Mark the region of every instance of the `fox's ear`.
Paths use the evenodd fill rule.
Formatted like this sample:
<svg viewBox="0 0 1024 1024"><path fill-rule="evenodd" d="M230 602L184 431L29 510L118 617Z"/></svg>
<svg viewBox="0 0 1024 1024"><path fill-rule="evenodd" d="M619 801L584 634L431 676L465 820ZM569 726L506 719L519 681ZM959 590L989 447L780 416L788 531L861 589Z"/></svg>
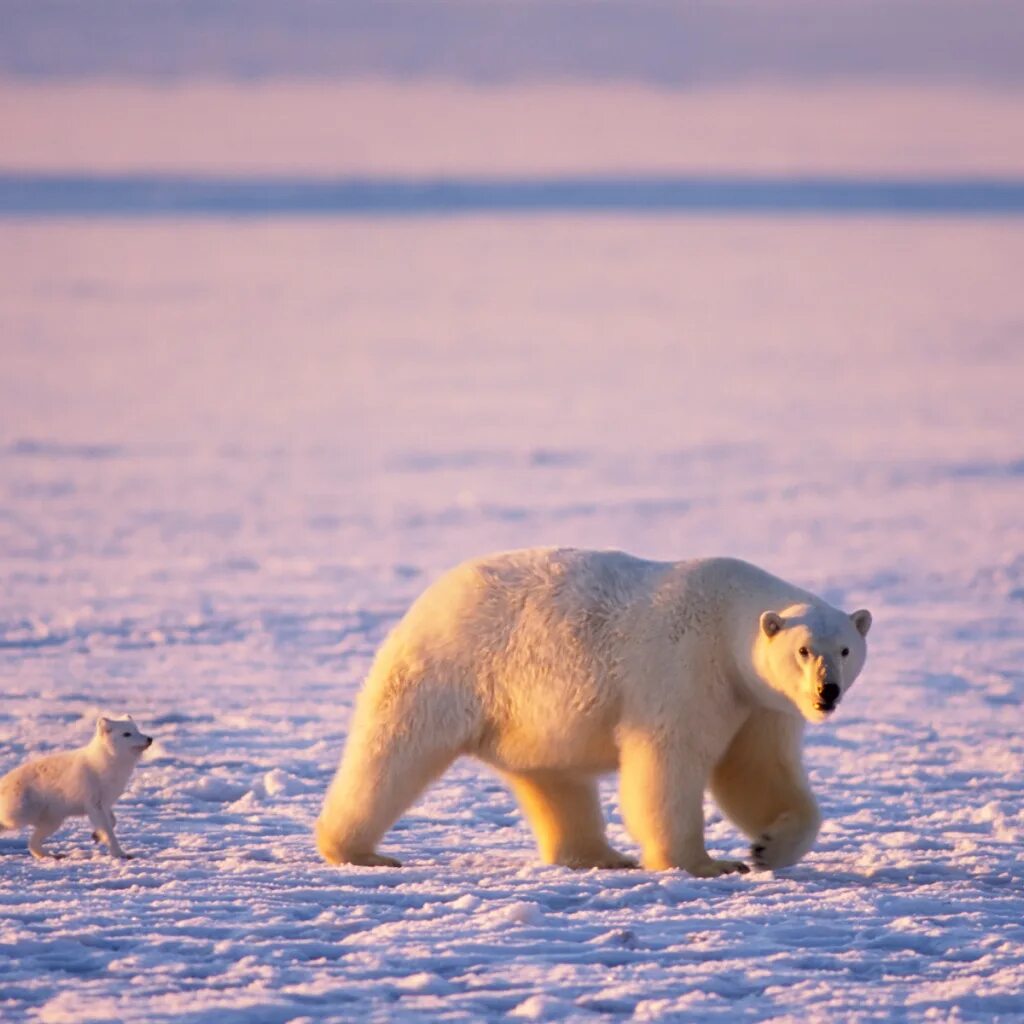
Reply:
<svg viewBox="0 0 1024 1024"><path fill-rule="evenodd" d="M131 714L127 714L126 716L127 720L134 722L134 718Z"/></svg>
<svg viewBox="0 0 1024 1024"><path fill-rule="evenodd" d="M109 719L104 716L100 716L97 720L97 730L104 733L110 732L111 724Z"/></svg>

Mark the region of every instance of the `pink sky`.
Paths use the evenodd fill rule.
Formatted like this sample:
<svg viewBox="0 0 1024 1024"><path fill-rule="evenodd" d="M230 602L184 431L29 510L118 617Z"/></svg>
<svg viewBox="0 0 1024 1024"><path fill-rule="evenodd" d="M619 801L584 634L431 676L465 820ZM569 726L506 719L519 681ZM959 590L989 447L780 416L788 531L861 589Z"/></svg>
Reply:
<svg viewBox="0 0 1024 1024"><path fill-rule="evenodd" d="M958 84L834 82L816 87L763 83L680 91L631 83L542 83L481 87L442 81L193 81L164 85L129 80L91 81L0 79L0 171L37 171L332 174L511 174L704 172L857 174L990 174L1012 176L1024 173L1024 100L1018 90Z"/></svg>

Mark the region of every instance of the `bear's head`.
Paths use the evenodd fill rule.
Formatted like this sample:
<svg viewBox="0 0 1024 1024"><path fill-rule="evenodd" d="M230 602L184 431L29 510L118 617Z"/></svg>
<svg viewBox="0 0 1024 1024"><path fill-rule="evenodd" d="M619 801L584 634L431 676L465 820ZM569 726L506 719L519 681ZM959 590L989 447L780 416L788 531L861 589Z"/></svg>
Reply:
<svg viewBox="0 0 1024 1024"><path fill-rule="evenodd" d="M860 609L848 615L825 604L800 603L779 611L766 611L761 614L754 650L754 668L761 682L774 692L772 696L786 698L787 710L796 709L807 721L820 722L830 715L863 668L866 658L866 636L873 620L869 611Z"/></svg>

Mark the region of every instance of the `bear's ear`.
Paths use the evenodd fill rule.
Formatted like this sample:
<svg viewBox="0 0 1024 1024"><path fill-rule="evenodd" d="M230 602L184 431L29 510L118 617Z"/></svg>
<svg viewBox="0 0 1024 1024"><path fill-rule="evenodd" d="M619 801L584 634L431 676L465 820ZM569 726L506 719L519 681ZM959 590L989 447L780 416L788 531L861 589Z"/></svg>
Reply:
<svg viewBox="0 0 1024 1024"><path fill-rule="evenodd" d="M97 729L99 732L106 733L110 731L111 724L109 719L101 715L97 720Z"/></svg>
<svg viewBox="0 0 1024 1024"><path fill-rule="evenodd" d="M771 611L765 611L760 618L760 627L764 634L769 638L773 637L783 628L785 621L782 617L775 612Z"/></svg>
<svg viewBox="0 0 1024 1024"><path fill-rule="evenodd" d="M850 618L858 631L862 636L866 637L871 626L872 622L872 617L871 612L865 609L861 609L850 614Z"/></svg>

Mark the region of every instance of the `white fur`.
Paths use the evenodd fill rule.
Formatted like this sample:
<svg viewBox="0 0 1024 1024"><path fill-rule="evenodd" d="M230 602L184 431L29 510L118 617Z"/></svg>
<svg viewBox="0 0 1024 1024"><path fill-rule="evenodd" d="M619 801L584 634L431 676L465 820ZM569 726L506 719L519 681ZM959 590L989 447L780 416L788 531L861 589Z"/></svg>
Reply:
<svg viewBox="0 0 1024 1024"><path fill-rule="evenodd" d="M754 839L754 859L760 867L791 865L808 851L818 831L819 815L801 760L802 724L827 717L815 696L827 680L846 691L864 664L869 613L847 614L747 563L727 558L656 564L616 552L532 549L489 556L455 568L426 590L384 642L359 699L348 741L316 827L319 850L329 862L397 865L375 851L378 840L417 795L459 755L471 754L494 766L510 783L532 827L544 861L578 867L622 867L634 863L607 845L596 786L597 775L619 769L623 817L648 869L683 868L700 877L747 869L741 862L712 860L704 847L702 797L709 785L725 813Z"/></svg>
<svg viewBox="0 0 1024 1024"><path fill-rule="evenodd" d="M28 847L34 858L59 857L43 850L42 843L71 816L88 816L94 828L93 840L105 842L113 856L128 859L114 834L115 820L112 808L125 789L140 755L153 742L150 737L142 735L132 719L118 720L99 717L92 740L84 747L35 759L11 771L0 780L0 827L11 829L29 826L33 828Z"/></svg>

